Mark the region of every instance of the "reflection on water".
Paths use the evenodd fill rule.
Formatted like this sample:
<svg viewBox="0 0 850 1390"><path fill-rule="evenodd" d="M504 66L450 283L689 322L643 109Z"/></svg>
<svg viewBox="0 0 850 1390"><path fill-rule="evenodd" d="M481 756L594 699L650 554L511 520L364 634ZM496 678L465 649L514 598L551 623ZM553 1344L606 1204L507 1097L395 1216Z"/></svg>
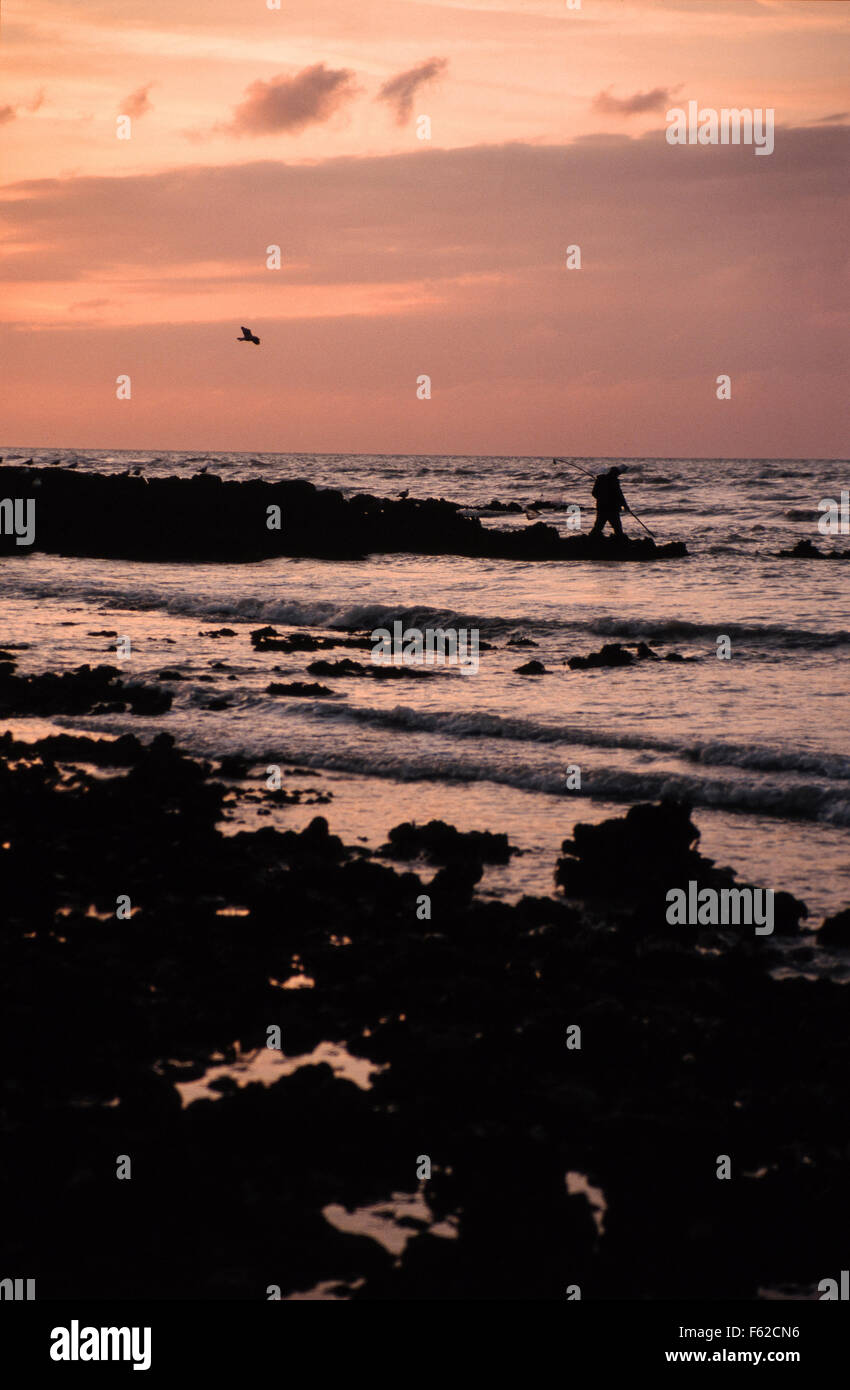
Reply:
<svg viewBox="0 0 850 1390"><path fill-rule="evenodd" d="M457 1220L450 1217L436 1224L421 1191L413 1193L392 1193L389 1200L368 1205L349 1211L337 1202L323 1208L322 1214L331 1225L341 1232L368 1236L375 1240L394 1256L401 1256L409 1240L418 1233L427 1229L429 1234L440 1238L453 1239L457 1238Z"/></svg>
<svg viewBox="0 0 850 1390"><path fill-rule="evenodd" d="M234 1063L212 1065L200 1078L184 1083L175 1083L184 1108L199 1099L215 1100L221 1097L212 1084L228 1077L240 1088L256 1082L269 1085L305 1066L327 1063L337 1077L351 1081L363 1090L368 1090L373 1076L387 1068L363 1058L354 1056L341 1044L322 1042L310 1053L289 1057L272 1049L263 1048L249 1054L241 1054Z"/></svg>

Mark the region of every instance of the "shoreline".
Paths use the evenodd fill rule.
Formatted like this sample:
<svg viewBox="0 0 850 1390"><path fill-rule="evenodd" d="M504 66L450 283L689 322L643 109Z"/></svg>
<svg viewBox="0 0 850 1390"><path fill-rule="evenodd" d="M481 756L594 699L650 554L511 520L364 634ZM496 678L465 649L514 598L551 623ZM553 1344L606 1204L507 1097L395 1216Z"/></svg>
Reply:
<svg viewBox="0 0 850 1390"><path fill-rule="evenodd" d="M843 1033L850 940L839 828L823 817L843 815L839 726L809 731L797 712L832 694L848 634L840 612L824 619L817 587L786 560L774 606L760 604L758 577L706 604L699 544L686 570L571 571L568 591L557 568L404 557L367 565L308 561L322 517L360 518L393 545L402 519L446 518L439 543L536 544L547 527L492 532L451 503L396 501L293 483L111 478L50 468L25 472L51 494L52 542L65 544L200 549L239 534L269 496L301 498L303 559L254 569L162 567L46 557L6 569L11 592L0 655L0 706L19 733L1 738L0 869L8 909L0 964L6 997L8 1159L19 1198L8 1243L12 1259L38 1263L40 1297L261 1299L271 1283L285 1299L562 1298L568 1282L590 1299L813 1298L824 1273L841 1266L840 1229L847 1206L838 1124L848 1046ZM373 663L375 630L467 624L486 634L478 673L406 671ZM691 914L699 890L717 894L718 915L701 926L666 917L671 889ZM576 757L582 798L550 795ZM514 513L494 525L524 524L514 500L477 512ZM719 627L736 653L731 666L715 658ZM327 550L355 535L338 527L319 537ZM132 1182L116 1180L116 1155L132 1159ZM717 1155L729 1155L733 1180L718 1182ZM46 1155L68 1154L58 1181ZM727 914L746 890L741 927ZM51 719L66 731L34 742Z"/></svg>
<svg viewBox="0 0 850 1390"><path fill-rule="evenodd" d="M7 1159L20 1185L6 1243L37 1258L42 1296L253 1298L271 1281L293 1295L331 1279L350 1298L418 1297L562 1298L565 1264L588 1297L757 1297L759 1289L790 1283L807 1298L825 1269L840 1266L841 1214L848 1202L833 1149L842 1062L843 987L827 981L771 979L776 946L751 931L670 927L656 898L676 878L732 883L695 850L687 807L646 806L572 834L556 867L572 896L525 897L513 906L477 898L483 859L510 853L505 840L399 826L387 840L399 854L425 850L431 867L388 866L362 847L345 847L321 815L300 832L272 829L223 835L219 824L234 783L160 735L150 745L75 738L32 744L3 740L1 768L17 829L1 861L8 911L4 939L10 1133ZM217 1065L263 1049L268 1025L281 1027L283 1057L308 1057L327 1043L380 1068L364 1089L322 1063L242 1085L218 1071L209 1080L217 1098L181 1104L177 1090ZM402 1192L425 1201L397 1265L368 1235L339 1230L322 1212L330 1205L355 1213ZM789 899L778 927L796 952L818 950L818 937L799 927L802 906ZM71 1146L75 1161L44 1191L44 1143ZM604 1195L604 1236L586 1193L566 1188L564 1173L581 1174ZM612 835L631 870L613 894L607 864ZM34 981L50 1023L32 1035L27 981ZM85 1247L57 1247L53 1234L61 1214L63 1228L87 1229ZM714 1153L734 1151L737 1182L715 1182ZM133 1154L133 1183L114 1183L114 1153ZM667 1220L646 1200L662 1172ZM839 950L850 945L845 912L829 928ZM806 1109L776 1103L777 1096L807 1093ZM565 1048L564 1028L580 1026L581 1048ZM789 1196L803 1184L816 1202L794 1206ZM432 1163L430 1180L415 1177L423 1152ZM121 921L114 904L122 894L132 903ZM781 1240L776 1237L776 1202L785 1211ZM681 1229L673 1210L694 1212ZM650 1212L653 1259L645 1260ZM267 1142L283 1126L285 1145Z"/></svg>

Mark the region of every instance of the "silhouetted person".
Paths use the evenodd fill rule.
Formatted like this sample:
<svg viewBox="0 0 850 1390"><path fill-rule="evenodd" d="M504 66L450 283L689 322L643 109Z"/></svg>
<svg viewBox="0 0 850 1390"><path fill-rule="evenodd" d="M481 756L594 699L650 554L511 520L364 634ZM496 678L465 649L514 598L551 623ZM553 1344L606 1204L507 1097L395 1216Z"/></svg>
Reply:
<svg viewBox="0 0 850 1390"><path fill-rule="evenodd" d="M607 473L598 475L595 480L592 493L596 501L596 518L590 536L602 535L606 522L610 524L615 535L620 537L624 535L620 517L621 510L629 510L621 489L619 480L622 470L613 466Z"/></svg>

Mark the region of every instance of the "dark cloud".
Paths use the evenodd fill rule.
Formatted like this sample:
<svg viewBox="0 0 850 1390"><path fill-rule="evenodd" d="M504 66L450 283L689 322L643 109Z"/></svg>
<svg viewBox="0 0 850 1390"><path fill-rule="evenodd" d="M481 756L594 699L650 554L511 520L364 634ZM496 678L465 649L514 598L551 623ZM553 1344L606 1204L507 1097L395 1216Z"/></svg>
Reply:
<svg viewBox="0 0 850 1390"><path fill-rule="evenodd" d="M10 122L16 118L16 108L10 105L0 106L0 125Z"/></svg>
<svg viewBox="0 0 850 1390"><path fill-rule="evenodd" d="M147 85L139 88L127 97L120 106L120 114L129 116L134 119L138 119L152 109L152 104L149 99L148 95L153 83L148 83Z"/></svg>
<svg viewBox="0 0 850 1390"><path fill-rule="evenodd" d="M709 158L675 159L660 130L633 140L623 133L564 145L536 146L519 143L430 152L424 161L418 151L362 158L341 157L304 165L273 159L222 166L193 166L151 174L35 180L6 186L0 193L0 215L21 247L7 246L0 279L88 280L92 273L92 228L97 228L97 270L118 279L123 268L131 279L138 263L194 281L186 266L215 262L265 272L265 245L286 239L291 261L279 274L294 283L384 283L485 274L533 276L561 261L567 241L582 242L583 258L608 265L655 266L676 285L678 265L713 264L710 252L718 225L724 226L724 264L742 263L753 276L753 225L761 226L760 264L785 266L788 246L818 233L809 261L824 282L839 274L845 252L836 200L845 195L841 178L846 127L818 125L800 129L780 128L772 157L756 161L744 146L717 147ZM581 232L563 231L576 225L576 207L581 207Z"/></svg>
<svg viewBox="0 0 850 1390"><path fill-rule="evenodd" d="M612 96L608 90L599 93L593 100L592 109L602 114L611 115L624 115L628 116L642 114L653 111L666 111L677 88L657 87L647 92L637 93L621 98Z"/></svg>
<svg viewBox="0 0 850 1390"><path fill-rule="evenodd" d="M281 74L267 82L258 79L248 87L244 101L234 109L232 122L221 128L238 135L258 135L300 130L310 124L320 123L330 118L344 102L355 94L354 74L348 69L330 70L323 64L317 64L289 77Z"/></svg>
<svg viewBox="0 0 850 1390"><path fill-rule="evenodd" d="M392 107L398 124L403 124L411 118L414 97L421 87L444 73L448 65L447 60L442 58L431 58L410 69L401 73L385 82L378 93L378 99L384 101Z"/></svg>

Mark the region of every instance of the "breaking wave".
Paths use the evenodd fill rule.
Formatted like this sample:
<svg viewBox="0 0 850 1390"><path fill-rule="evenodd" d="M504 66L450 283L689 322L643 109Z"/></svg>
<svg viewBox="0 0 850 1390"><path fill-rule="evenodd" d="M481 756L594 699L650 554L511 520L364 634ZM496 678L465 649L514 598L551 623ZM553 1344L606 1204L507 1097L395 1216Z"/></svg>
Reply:
<svg viewBox="0 0 850 1390"><path fill-rule="evenodd" d="M841 629L830 632L781 625L728 622L701 623L682 618L598 617L585 620L568 621L524 615L483 615L423 604L403 606L375 602L354 604L328 600L268 597L253 595L218 597L209 593L134 585L118 586L109 582L19 578L9 575L5 588L6 597L80 599L107 609L157 610L198 619L370 631L399 621L409 627L476 627L483 635L496 637L522 631L542 633L588 634L628 641L650 641L705 640L713 645L720 630L743 645L788 649L825 649L850 644L850 632Z"/></svg>

